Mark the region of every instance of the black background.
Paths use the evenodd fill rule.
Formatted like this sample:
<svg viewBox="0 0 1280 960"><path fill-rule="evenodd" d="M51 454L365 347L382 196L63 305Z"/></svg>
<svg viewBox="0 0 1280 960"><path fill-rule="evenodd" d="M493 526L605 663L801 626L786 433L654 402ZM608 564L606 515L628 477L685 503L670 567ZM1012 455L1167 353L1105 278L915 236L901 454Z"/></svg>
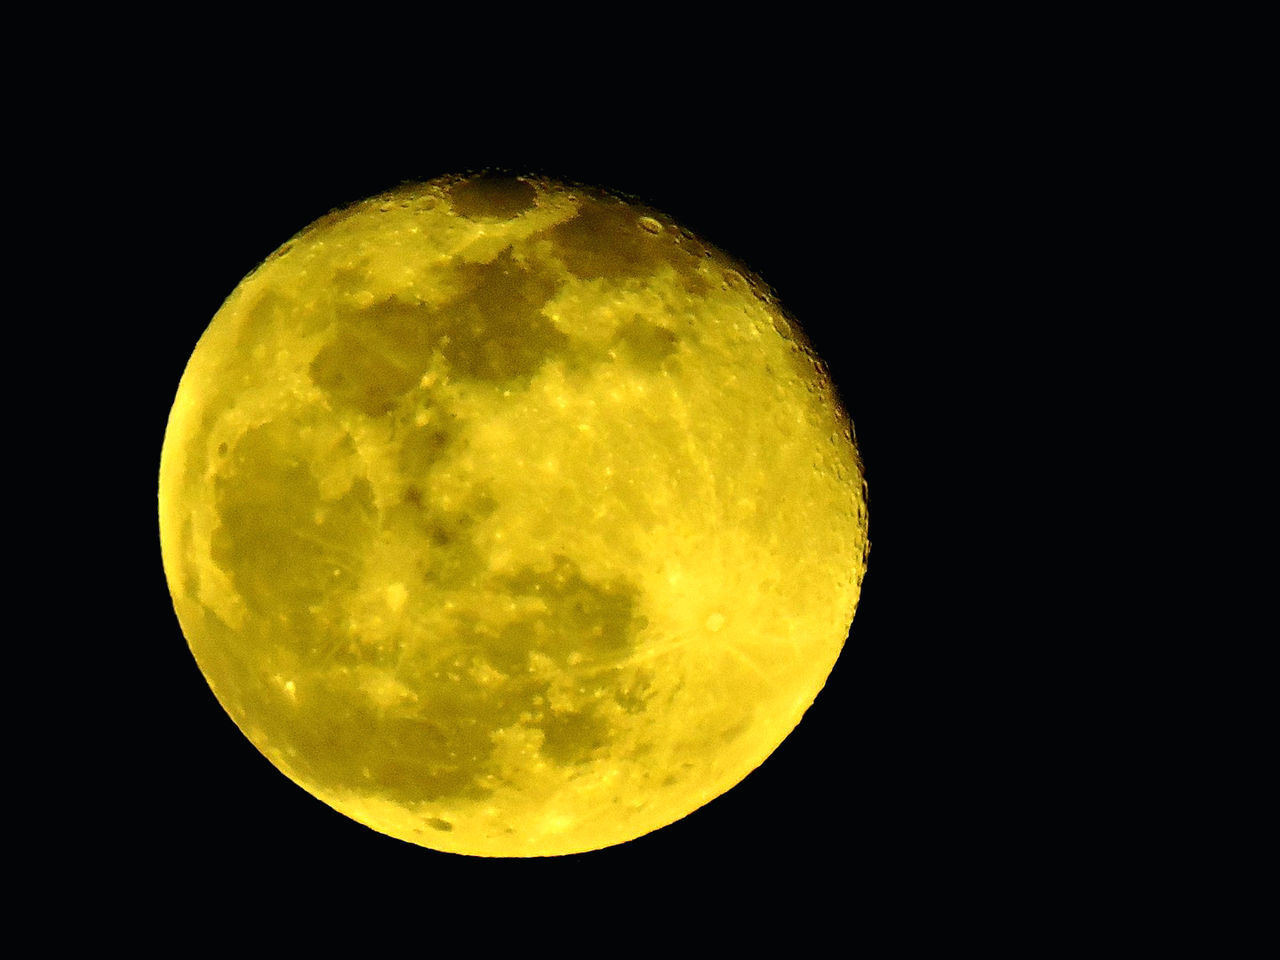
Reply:
<svg viewBox="0 0 1280 960"><path fill-rule="evenodd" d="M891 900L897 888L919 888L918 866L954 805L941 756L950 745L937 699L954 659L926 578L938 521L950 515L931 479L947 456L928 450L927 428L949 415L937 368L945 365L947 326L935 313L948 277L936 250L950 239L954 215L935 201L947 190L918 141L850 139L858 120L831 107L820 120L759 127L735 118L710 129L651 130L635 137L592 125L570 137L558 131L376 138L319 145L308 130L274 130L268 141L244 142L218 123L177 145L149 136L155 155L139 155L130 182L151 201L131 209L135 270L119 277L138 313L121 319L137 332L128 356L139 446L127 456L129 517L139 556L128 604L133 624L124 653L110 660L129 692L113 709L110 764L118 789L113 853L174 884L228 869L249 884L306 886L328 877L412 878L434 889L600 889L662 875L654 896L694 895L706 883L815 898L814 905ZM155 525L155 478L169 405L190 351L224 298L264 256L326 211L407 181L481 168L540 173L620 190L660 209L762 275L801 324L828 365L855 428L870 487L871 562L849 640L830 680L798 728L764 764L728 793L669 827L612 849L543 861L484 860L437 853L384 837L336 813L290 782L252 747L217 704L187 650L165 585Z"/></svg>
<svg viewBox="0 0 1280 960"><path fill-rule="evenodd" d="M1130 513L1140 494L1108 491L1121 462L1094 445L1118 414L1091 398L1106 382L1095 366L1137 317L1142 349L1115 362L1145 371L1166 330L1142 310L1164 273L1114 299L1108 278L1125 276L1146 243L1144 188L1165 225L1185 215L1164 153L1127 155L1166 78L1119 51L1148 45L1149 28L1115 34L1109 17L1040 23L981 12L859 9L849 16L766 5L727 12L623 8L573 21L555 10L466 7L374 22L377 11L328 10L273 35L257 20L215 9L191 18L82 12L46 31L17 31L18 48L37 48L14 76L7 199L32 212L33 234L10 212L12 316L11 511L36 530L33 552L15 551L9 650L36 663L11 669L10 841L36 853L13 871L19 886L46 896L60 925L84 933L167 931L171 907L193 907L176 954L224 927L246 948L243 930L357 932L366 945L439 949L441 928L466 940L504 928L535 949L618 949L682 913L703 933L788 928L787 952L932 938L953 945L966 927L988 940L1041 907L1037 944L1125 912L1147 878L1120 871L1088 831L1117 804L1117 784L1086 769L1094 745L1067 734L1101 706L1089 674L1111 674L1112 633L1141 630L1140 618L1089 601L1098 577L1084 561L1055 581L1044 553L1132 554L1074 489L1102 490ZM159 455L172 394L200 332L241 278L289 236L327 211L408 180L495 166L596 183L637 195L742 260L773 286L827 361L856 427L870 487L871 562L851 636L829 682L795 733L745 782L678 823L612 850L543 861L492 861L439 854L383 837L336 814L285 779L245 740L211 695L182 638L161 569L155 502ZM611 924L612 937L580 940L586 919ZM1119 416L1125 443L1142 432L1136 416ZM1101 37L1121 71L1098 64ZM1135 737L1116 768L1143 754ZM538 925L509 922L519 905ZM1182 126L1167 154L1185 154ZM1062 623L1080 605L1088 624ZM1154 412L1163 398L1136 387Z"/></svg>

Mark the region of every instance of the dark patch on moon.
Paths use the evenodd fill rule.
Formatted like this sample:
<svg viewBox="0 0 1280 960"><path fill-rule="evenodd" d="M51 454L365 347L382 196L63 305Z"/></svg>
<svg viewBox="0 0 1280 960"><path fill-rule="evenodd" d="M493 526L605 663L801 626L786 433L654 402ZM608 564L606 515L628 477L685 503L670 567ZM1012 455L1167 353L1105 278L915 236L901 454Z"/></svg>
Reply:
<svg viewBox="0 0 1280 960"><path fill-rule="evenodd" d="M638 627L634 610L638 597L636 587L623 580L602 584L583 578L577 565L566 557L556 556L549 571L526 567L515 575L502 580L501 589L514 595L540 598L547 612L509 625L515 636L506 638L506 648L522 651L521 658L513 666L524 665L529 652L537 651L551 657L560 667L571 667L570 658L577 653L586 662L609 662L633 646Z"/></svg>
<svg viewBox="0 0 1280 960"><path fill-rule="evenodd" d="M577 764L585 761L594 753L607 745L608 739L609 723L593 705L576 711L552 712L543 720L542 727L544 736L541 751L543 755L561 765Z"/></svg>
<svg viewBox="0 0 1280 960"><path fill-rule="evenodd" d="M441 407L428 407L430 411L436 414L433 421L422 427L410 427L404 435L399 452L399 464L401 475L412 482L420 484L434 466L442 460L453 443L457 440L459 429L458 421L447 415L440 415Z"/></svg>
<svg viewBox="0 0 1280 960"><path fill-rule="evenodd" d="M636 210L616 200L584 200L576 216L548 230L546 236L553 241L555 253L573 274L584 279L594 278L617 279L652 275L668 258L664 239L636 227Z"/></svg>
<svg viewBox="0 0 1280 960"><path fill-rule="evenodd" d="M678 335L665 327L653 323L636 314L631 320L620 325L615 335L615 342L623 345L633 362L648 373L655 373L660 369L663 361L677 350Z"/></svg>
<svg viewBox="0 0 1280 960"><path fill-rule="evenodd" d="M211 557L230 578L251 612L271 623L290 623L293 611L334 602L333 569L346 569L350 581L375 514L369 481L359 478L339 500L323 501L310 467L288 451L296 446L298 425L281 419L249 430L237 441L229 456L230 465L215 481L216 508L220 522L212 534Z"/></svg>
<svg viewBox="0 0 1280 960"><path fill-rule="evenodd" d="M331 400L343 406L350 406L369 416L381 416L393 410L400 397L418 381L420 375L392 360L385 351L366 343L350 329L340 329L334 340L322 347L310 365L310 375L313 382L325 392Z"/></svg>
<svg viewBox="0 0 1280 960"><path fill-rule="evenodd" d="M287 299L269 288L260 293L252 303L243 310L241 328L237 331L235 346L229 355L233 358L249 357L254 346L269 339L272 328L280 325L289 312L290 304Z"/></svg>
<svg viewBox="0 0 1280 960"><path fill-rule="evenodd" d="M476 780L494 750L491 731L518 720L519 704L491 694L457 675L414 677L406 670L404 680L415 692L424 708L420 714L411 703L386 709L371 702L351 679L338 670L315 676L309 686L300 692L294 723L288 729L304 772L350 789L367 792L370 782L377 784L377 794L407 805L446 797L480 799L492 792ZM367 779L353 771L369 771Z"/></svg>
<svg viewBox="0 0 1280 960"><path fill-rule="evenodd" d="M514 260L510 247L489 264L460 266L459 273L469 291L438 309L429 322L449 338L441 348L453 371L460 375L482 381L499 383L514 380L526 381L549 359L563 352L569 340L541 311L560 286L559 279L545 270Z"/></svg>
<svg viewBox="0 0 1280 960"><path fill-rule="evenodd" d="M515 260L509 247L489 264L461 264L452 268L453 279L462 292L440 307L402 300L394 296L362 308L345 302L334 307L338 325L331 341L321 348L310 367L311 380L338 406L353 408L372 417L390 413L430 367L436 351L448 362L450 376L492 384L526 383L546 361L564 352L570 340L541 311L559 287L559 279L547 271Z"/></svg>
<svg viewBox="0 0 1280 960"><path fill-rule="evenodd" d="M447 191L450 204L454 213L469 219L509 219L529 210L536 204L537 191L533 185L517 178L493 175L482 175L453 184Z"/></svg>

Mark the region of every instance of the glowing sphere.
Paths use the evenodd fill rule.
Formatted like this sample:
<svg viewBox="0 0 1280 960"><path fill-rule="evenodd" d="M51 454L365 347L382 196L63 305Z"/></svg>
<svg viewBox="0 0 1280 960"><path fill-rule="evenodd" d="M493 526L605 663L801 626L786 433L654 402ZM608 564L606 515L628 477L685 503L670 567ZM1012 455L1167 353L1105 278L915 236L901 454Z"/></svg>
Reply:
<svg viewBox="0 0 1280 960"><path fill-rule="evenodd" d="M323 218L276 251L233 291L197 345L176 393L161 457L159 504L163 562L182 631L214 694L244 734L285 775L338 811L387 835L439 850L494 857L566 854L622 843L679 819L740 782L781 743L816 697L840 653L855 611L868 547L864 484L852 432L822 365L760 282L661 214L600 192L532 178L447 178L392 191Z"/></svg>

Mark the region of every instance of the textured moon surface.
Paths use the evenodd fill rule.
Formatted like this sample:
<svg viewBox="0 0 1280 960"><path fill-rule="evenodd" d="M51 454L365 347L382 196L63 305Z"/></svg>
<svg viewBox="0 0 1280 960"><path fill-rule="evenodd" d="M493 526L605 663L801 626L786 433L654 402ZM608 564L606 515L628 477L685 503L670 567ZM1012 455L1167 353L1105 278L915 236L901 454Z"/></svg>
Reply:
<svg viewBox="0 0 1280 960"><path fill-rule="evenodd" d="M433 849L487 857L578 853L627 841L681 818L740 782L783 741L818 695L850 632L868 552L865 488L852 430L823 366L799 330L756 277L658 212L598 191L535 178L476 176L406 186L325 216L282 246L234 290L199 341L178 387L160 456L159 517L164 567L181 629L215 696L243 733L282 773L338 811L380 832Z"/></svg>

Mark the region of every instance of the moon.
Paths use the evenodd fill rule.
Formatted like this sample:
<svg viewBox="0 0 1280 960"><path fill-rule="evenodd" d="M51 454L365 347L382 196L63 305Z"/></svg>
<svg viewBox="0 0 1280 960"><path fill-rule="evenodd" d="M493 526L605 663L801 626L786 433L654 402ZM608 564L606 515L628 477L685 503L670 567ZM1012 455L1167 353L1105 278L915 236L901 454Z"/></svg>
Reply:
<svg viewBox="0 0 1280 960"><path fill-rule="evenodd" d="M541 178L480 175L441 178L388 191L321 218L274 252L232 292L199 341L178 386L160 455L160 547L175 611L189 647L218 701L253 745L288 778L342 814L391 837L445 852L498 858L573 854L627 842L680 819L741 782L792 732L822 688L846 640L858 601L869 548L865 482L852 427L822 362L761 279L660 212L604 191Z"/></svg>

